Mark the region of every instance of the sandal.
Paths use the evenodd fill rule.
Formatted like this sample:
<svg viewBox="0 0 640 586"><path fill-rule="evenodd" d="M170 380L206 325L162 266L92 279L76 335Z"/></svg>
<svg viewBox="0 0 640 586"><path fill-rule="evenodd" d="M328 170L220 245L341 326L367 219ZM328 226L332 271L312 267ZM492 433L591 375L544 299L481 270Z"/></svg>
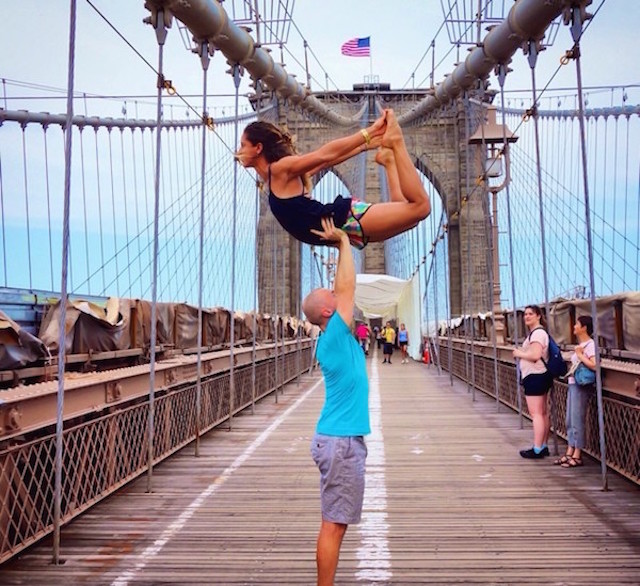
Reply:
<svg viewBox="0 0 640 586"><path fill-rule="evenodd" d="M572 456L568 454L566 454L561 457L557 459L552 463L555 465L563 465L568 462L568 461Z"/></svg>
<svg viewBox="0 0 640 586"><path fill-rule="evenodd" d="M562 463L560 467L567 468L571 468L576 467L583 466L583 462L581 458L575 458L571 456L567 458L566 462Z"/></svg>

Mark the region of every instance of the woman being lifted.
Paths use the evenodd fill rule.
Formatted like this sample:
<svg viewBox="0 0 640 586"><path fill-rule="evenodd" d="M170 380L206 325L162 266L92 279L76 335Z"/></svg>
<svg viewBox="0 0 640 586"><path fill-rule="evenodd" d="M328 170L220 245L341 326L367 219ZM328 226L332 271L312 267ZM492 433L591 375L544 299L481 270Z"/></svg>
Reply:
<svg viewBox="0 0 640 586"><path fill-rule="evenodd" d="M309 244L322 245L327 243L311 231L322 231L321 221L322 217L332 217L335 225L346 232L352 245L361 249L369 242L383 241L415 226L430 214L430 201L406 148L402 132L392 110L386 110L372 125L346 137L334 140L307 154L296 155L290 136L271 123L263 121L253 122L245 128L236 158L245 168L253 168L269 188L269 204L274 215L284 229L297 239ZM391 201L373 204L354 198L338 195L333 203L325 204L311 198L311 176L340 163L360 153L378 147L375 161L385 168Z"/></svg>

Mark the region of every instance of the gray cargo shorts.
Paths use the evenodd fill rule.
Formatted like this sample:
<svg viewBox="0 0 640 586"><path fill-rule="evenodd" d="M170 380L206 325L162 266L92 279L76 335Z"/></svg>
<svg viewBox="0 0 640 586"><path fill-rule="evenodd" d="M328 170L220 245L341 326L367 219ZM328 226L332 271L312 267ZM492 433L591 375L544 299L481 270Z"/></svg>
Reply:
<svg viewBox="0 0 640 586"><path fill-rule="evenodd" d="M343 524L354 524L359 522L361 517L365 484L365 462L367 454L367 449L363 436L351 436L345 437L324 435L316 433L312 439L311 448L311 454L320 471L321 509L323 520Z"/></svg>

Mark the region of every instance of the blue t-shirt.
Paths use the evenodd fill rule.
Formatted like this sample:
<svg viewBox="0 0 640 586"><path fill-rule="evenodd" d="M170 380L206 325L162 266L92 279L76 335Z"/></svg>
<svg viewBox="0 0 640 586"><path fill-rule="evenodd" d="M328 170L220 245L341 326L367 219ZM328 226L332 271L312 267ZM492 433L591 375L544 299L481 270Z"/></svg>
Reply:
<svg viewBox="0 0 640 586"><path fill-rule="evenodd" d="M399 330L398 333L398 342L401 343L407 343L408 337L408 332L405 328L405 330Z"/></svg>
<svg viewBox="0 0 640 586"><path fill-rule="evenodd" d="M316 429L317 433L335 436L356 436L370 434L368 399L369 388L366 367L365 355L337 310L329 320L326 328L319 339L317 347L317 357L323 373L325 384L325 402Z"/></svg>

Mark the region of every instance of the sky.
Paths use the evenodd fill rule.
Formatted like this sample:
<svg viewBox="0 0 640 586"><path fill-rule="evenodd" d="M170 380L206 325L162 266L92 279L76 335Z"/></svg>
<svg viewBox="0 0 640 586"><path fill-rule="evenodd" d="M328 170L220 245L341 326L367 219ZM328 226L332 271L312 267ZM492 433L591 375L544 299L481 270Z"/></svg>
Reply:
<svg viewBox="0 0 640 586"><path fill-rule="evenodd" d="M433 56L428 48L435 39L436 85L454 70L457 61L466 57L468 45L456 50L443 24L444 12L454 0L401 0L393 4L382 0L280 0L294 10L289 35L284 48L285 69L303 82L306 78L303 42L307 41L312 90L324 90L328 73L330 89L349 89L372 74L395 89L428 86ZM157 66L158 49L153 29L142 22L149 14L141 0L77 0L78 9L74 90L81 96L74 103L75 114L103 116L155 119L156 74L145 61ZM21 0L17 2L1 1L3 10L0 27L0 107L61 113L65 111L69 41L69 0ZM637 64L640 23L640 0L595 0L589 9L597 14L589 24L582 43L584 86L627 86L628 104L640 104L640 69ZM169 32L164 53L164 71L183 98L164 96L165 118L181 120L198 116L201 111L202 70L199 58L190 51L176 21ZM554 44L540 55L537 70L537 87L574 88L576 83L574 63L559 68L560 58L572 44L568 27L560 26ZM234 115L234 88L224 55L215 53L208 75L209 111L215 117ZM521 50L514 57L506 88L510 106L530 107L530 68ZM0 148L7 164L15 157L15 177L20 180L21 150L17 148L19 129L10 134L6 123ZM339 47L350 38L370 36L372 59L341 56ZM622 105L623 90L587 90L588 106ZM573 108L573 97L542 99L541 107ZM246 75L241 86L240 112L250 108L244 97L250 90ZM228 11L242 6L241 0L227 0L223 5ZM456 5L477 6L477 0L467 0ZM493 4L511 6L511 1L493 0ZM272 55L280 62L280 49L275 46ZM561 90L559 95L570 96L576 92ZM31 191L38 185L31 179ZM12 210L22 214L22 207Z"/></svg>
<svg viewBox="0 0 640 586"><path fill-rule="evenodd" d="M308 42L312 90L324 89L328 73L330 88L349 89L372 74L395 89L428 86L432 59L429 47L435 39L436 84L455 68L457 56L443 23L443 5L447 10L453 0L403 0L392 7L387 0L325 0L321 2L306 0L281 0L294 12L284 53L285 69L301 80L306 80L303 40ZM152 28L142 23L148 13L142 0L90 0L112 26L108 25L87 0L78 0L75 81L76 92L85 92L89 97L75 101L76 113L121 116L126 103L127 116L155 117L155 107L150 96L155 95L156 73L114 32L113 27L153 66L157 66L157 46ZM69 2L65 0L5 2L0 30L0 80L4 80L0 93L0 107L63 112L65 108L64 93L16 86L15 81L64 90L67 84ZM583 81L585 85L639 85L637 30L640 25L640 1L595 0L589 10L598 12L585 34L583 44ZM188 50L175 21L165 47L165 74L196 112L201 107L202 70L198 58ZM209 94L216 94L214 116L233 114L233 86L223 54L215 54L208 77ZM554 45L540 55L537 73L537 87L544 88L559 65L559 59L571 43L569 29L561 25ZM521 51L515 54L506 90L530 89L530 69ZM371 59L341 56L340 45L353 37L371 37ZM589 92L590 105L620 104L623 90ZM570 63L551 82L552 87L575 87L575 68ZM175 97L167 117L186 118L187 106ZM640 103L639 88L628 89L629 103ZM37 95L60 97L54 101L21 99ZM515 105L530 95L516 93L508 95ZM229 0L224 5L230 12L234 4L240 10L241 0ZM119 96L109 100L95 100L91 95ZM241 87L241 93L250 92L246 78ZM273 54L279 62L281 49L273 46ZM460 56L465 59L467 46L460 47ZM476 6L476 0L466 0L466 4Z"/></svg>

